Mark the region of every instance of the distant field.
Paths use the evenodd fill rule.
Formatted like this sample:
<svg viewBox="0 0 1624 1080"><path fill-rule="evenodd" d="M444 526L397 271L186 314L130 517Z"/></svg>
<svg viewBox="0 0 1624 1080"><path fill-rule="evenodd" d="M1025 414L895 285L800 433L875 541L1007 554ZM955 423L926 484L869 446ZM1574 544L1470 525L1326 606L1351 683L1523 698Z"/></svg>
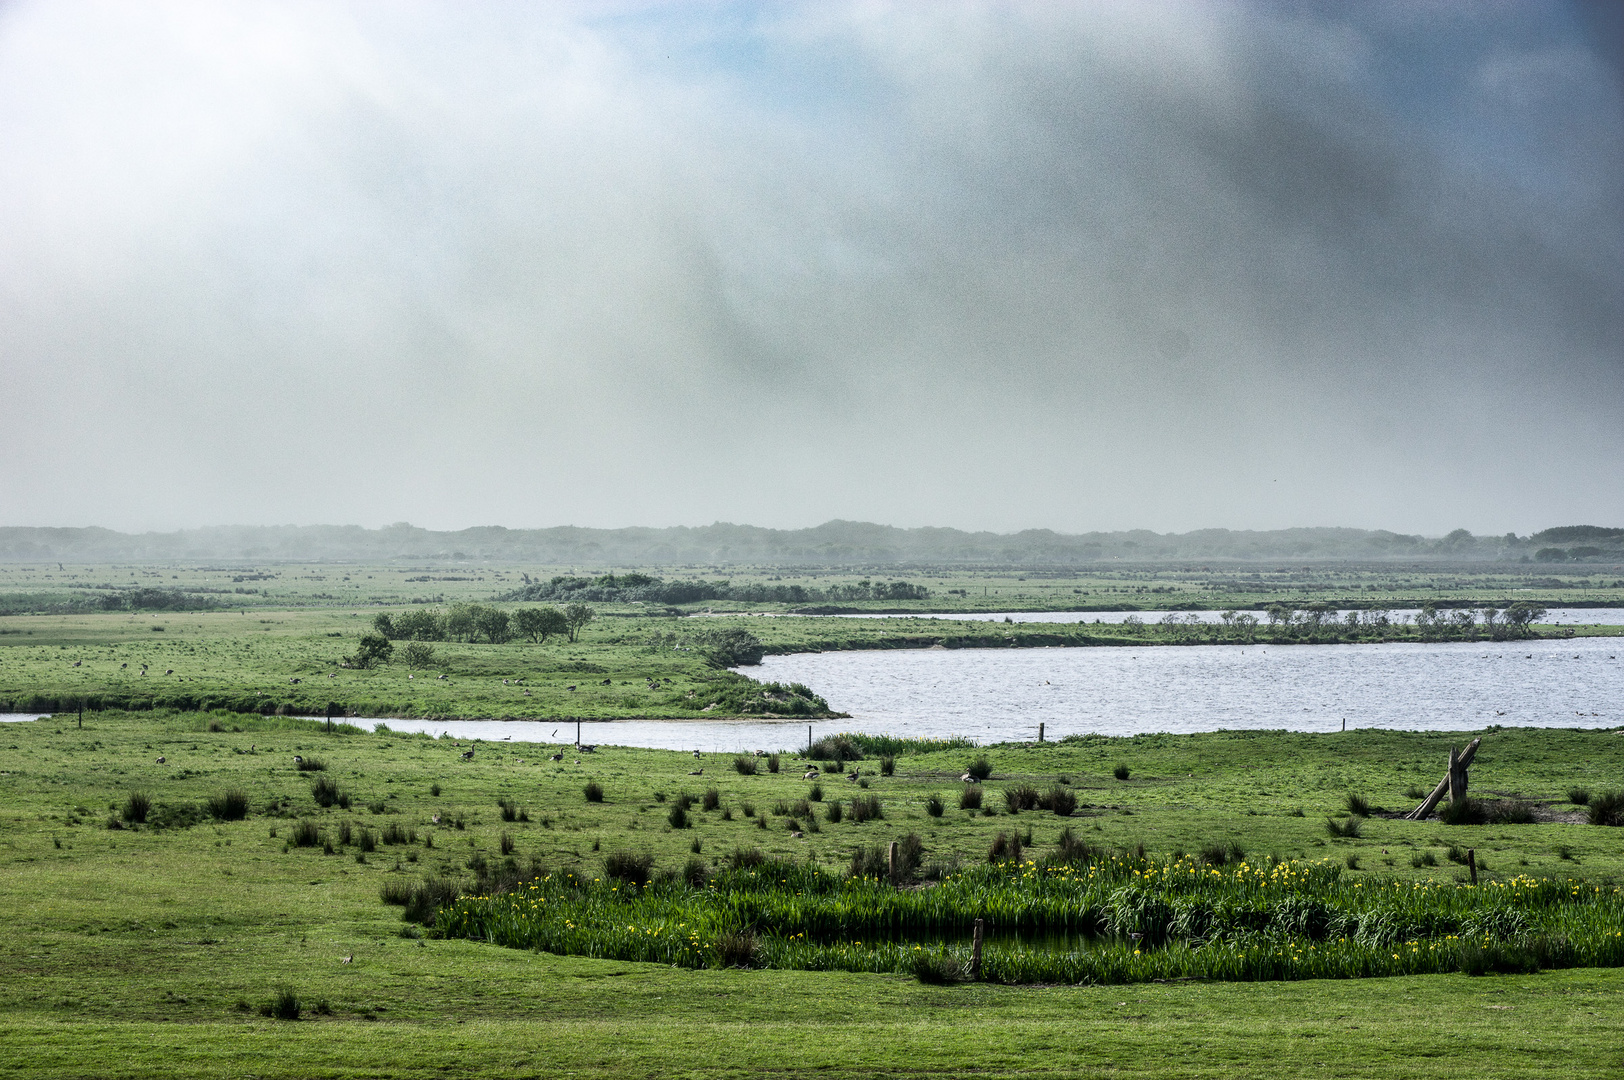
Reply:
<svg viewBox="0 0 1624 1080"><path fill-rule="evenodd" d="M1048 857L1063 827L1107 850L1198 853L1210 847L1266 867L1270 857L1335 866L1348 882L1455 885L1467 875L1450 852L1474 848L1485 885L1527 875L1609 888L1624 876L1621 830L1586 824L1568 789L1598 794L1624 774L1624 746L1615 732L1489 731L1471 772L1474 794L1531 800L1537 823L1454 826L1389 819L1441 773L1450 737L1375 731L1330 735L1216 733L998 746L900 755L889 777L872 755L854 765L867 786L824 778L819 831L792 836L791 815L811 791L794 758L745 777L727 756L615 749L548 762L553 745L479 744L470 762L451 741L227 714L106 713L0 726L0 898L13 921L0 942L0 1018L6 1075L269 1076L760 1073L854 1076L901 1073L1192 1076L1616 1076L1624 1037L1624 976L1618 968L1269 983L1197 982L1108 986L925 986L903 975L699 969L548 955L467 941L418 939L380 891L435 875L472 882L475 866L598 876L614 851L647 852L656 871L720 865L740 848L841 873L858 849L917 833L926 859L983 865L998 833L1025 835L1034 858ZM1079 804L1069 819L1033 809L1010 815L1003 791L1025 784L1045 791L1062 779ZM982 791L991 816L958 809L959 774L983 751L993 771ZM827 806L864 794L879 801L879 820L829 822ZM1359 836L1329 836L1326 818L1346 825L1350 793L1373 804ZM244 821L217 820L207 804L233 788L247 796ZM259 1016L284 986L302 1003L297 1024ZM110 830L135 791L150 797L149 824ZM693 804L687 829L668 820L679 796L712 790L718 808ZM350 796L350 809L317 806L311 787L325 777ZM316 846L293 846L301 821L313 827ZM926 812L932 793L949 803L941 819ZM582 797L588 780L603 785L602 803ZM299 772L295 753L326 768ZM390 826L409 839L383 842Z"/></svg>

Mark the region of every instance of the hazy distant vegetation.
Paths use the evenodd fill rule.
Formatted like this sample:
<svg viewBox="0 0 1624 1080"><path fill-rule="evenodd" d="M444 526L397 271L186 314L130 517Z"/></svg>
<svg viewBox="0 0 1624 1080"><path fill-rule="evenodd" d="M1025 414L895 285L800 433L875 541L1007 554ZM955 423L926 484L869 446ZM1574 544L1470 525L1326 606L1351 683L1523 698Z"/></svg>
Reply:
<svg viewBox="0 0 1624 1080"><path fill-rule="evenodd" d="M1044 529L1002 534L941 528L903 529L868 523L835 520L809 529L781 530L721 523L700 527L592 529L573 526L523 531L495 526L437 532L402 524L374 530L353 526L224 527L135 535L99 528L0 527L0 561L57 560L85 562L211 559L383 561L393 559L458 559L605 566L707 565L711 566L956 564L1071 565L1111 560L1150 562L1177 560L1527 561L1624 560L1624 529L1581 525L1548 529L1529 536L1476 536L1461 528L1441 538L1348 528L1303 528L1267 531L1199 530L1177 535L1139 530L1068 535Z"/></svg>
<svg viewBox="0 0 1624 1080"><path fill-rule="evenodd" d="M735 584L729 581L680 580L668 581L636 572L592 577L555 576L547 582L526 580L525 586L497 598L508 601L564 600L604 602L646 602L674 604L714 601L761 603L785 603L924 600L930 598L928 588L902 581L874 582L866 579L853 583L835 583L822 587L797 584L779 585L760 581Z"/></svg>

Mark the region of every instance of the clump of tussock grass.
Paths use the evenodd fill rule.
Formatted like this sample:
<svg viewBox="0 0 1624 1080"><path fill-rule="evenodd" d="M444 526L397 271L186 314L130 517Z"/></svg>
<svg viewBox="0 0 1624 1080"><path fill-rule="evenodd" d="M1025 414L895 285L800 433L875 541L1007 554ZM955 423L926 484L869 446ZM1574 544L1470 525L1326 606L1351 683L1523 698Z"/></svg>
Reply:
<svg viewBox="0 0 1624 1080"><path fill-rule="evenodd" d="M1371 811L1371 807L1367 799L1361 794L1350 792L1345 796L1345 806L1350 814L1363 818L1369 818Z"/></svg>
<svg viewBox="0 0 1624 1080"><path fill-rule="evenodd" d="M704 811L714 811L720 809L720 795L719 790L713 787L706 790L701 799L701 806Z"/></svg>
<svg viewBox="0 0 1624 1080"><path fill-rule="evenodd" d="M835 800L828 803L826 809L826 820L832 824L837 824L841 822L844 816L843 805L840 800Z"/></svg>
<svg viewBox="0 0 1624 1080"><path fill-rule="evenodd" d="M780 755L776 753L771 753L766 759L767 769L770 774L779 774L781 762Z"/></svg>
<svg viewBox="0 0 1624 1080"><path fill-rule="evenodd" d="M983 789L977 785L966 785L961 791L958 807L962 810L978 810L982 808L983 802Z"/></svg>
<svg viewBox="0 0 1624 1080"><path fill-rule="evenodd" d="M1105 858L1105 851L1078 838L1069 827L1063 828L1056 841L1056 846L1048 861L1050 865L1073 866L1081 866Z"/></svg>
<svg viewBox="0 0 1624 1080"><path fill-rule="evenodd" d="M1050 788L1040 801L1041 806L1058 816L1069 817L1074 813L1077 803L1075 793L1062 785L1056 784Z"/></svg>
<svg viewBox="0 0 1624 1080"><path fill-rule="evenodd" d="M263 1016L280 1020L293 1021L299 1020L302 1012L302 1004L295 990L287 985L278 990L270 1002L260 1010Z"/></svg>
<svg viewBox="0 0 1624 1080"><path fill-rule="evenodd" d="M1215 843L1204 846L1200 853L1201 860L1210 866L1219 867L1245 862L1246 852L1237 840L1226 843Z"/></svg>
<svg viewBox="0 0 1624 1080"><path fill-rule="evenodd" d="M938 818L942 817L945 811L945 805L939 795L933 793L925 800L925 808L927 815L934 818Z"/></svg>
<svg viewBox="0 0 1624 1080"><path fill-rule="evenodd" d="M832 761L836 763L861 760L864 756L864 750L851 735L842 733L820 737L813 743L807 755L811 759L821 761Z"/></svg>
<svg viewBox="0 0 1624 1080"><path fill-rule="evenodd" d="M685 811L691 808L695 802L695 798L691 793L683 792L677 795L674 801L675 806Z"/></svg>
<svg viewBox="0 0 1624 1080"><path fill-rule="evenodd" d="M397 823L391 822L384 826L380 834L380 841L386 845L394 845L415 843L417 838L414 828L405 827Z"/></svg>
<svg viewBox="0 0 1624 1080"><path fill-rule="evenodd" d="M966 770L967 774L979 781L985 781L992 775L992 766L987 756L983 754L971 761Z"/></svg>
<svg viewBox="0 0 1624 1080"><path fill-rule="evenodd" d="M586 784L583 790L586 801L590 803L602 803L604 796L602 785L595 781L591 781Z"/></svg>
<svg viewBox="0 0 1624 1080"><path fill-rule="evenodd" d="M1507 800L1495 804L1488 810L1488 823L1496 825L1531 824L1536 821L1533 806L1525 800Z"/></svg>
<svg viewBox="0 0 1624 1080"><path fill-rule="evenodd" d="M1332 837L1339 838L1361 838L1365 818L1356 814L1352 814L1339 822L1335 817L1327 817L1326 822L1327 833Z"/></svg>
<svg viewBox="0 0 1624 1080"><path fill-rule="evenodd" d="M369 812L375 815L382 815L391 812L385 800L379 799L368 804L368 808Z"/></svg>
<svg viewBox="0 0 1624 1080"><path fill-rule="evenodd" d="M1404 798L1411 800L1425 799L1428 793L1417 785L1412 784L1405 789L1403 793Z"/></svg>
<svg viewBox="0 0 1624 1080"><path fill-rule="evenodd" d="M705 860L695 855L687 860L681 873L681 879L688 887L697 889L705 887L710 878L710 869Z"/></svg>
<svg viewBox="0 0 1624 1080"><path fill-rule="evenodd" d="M346 820L340 823L338 836L340 846L347 846L352 842L353 836L353 827L350 821Z"/></svg>
<svg viewBox="0 0 1624 1080"><path fill-rule="evenodd" d="M228 789L207 798L206 805L211 816L222 821L238 821L247 817L250 807L248 794L238 789Z"/></svg>
<svg viewBox="0 0 1624 1080"><path fill-rule="evenodd" d="M391 877L385 879L380 886L380 901L386 905L404 907L411 901L412 895L416 887L413 883L403 878Z"/></svg>
<svg viewBox="0 0 1624 1080"><path fill-rule="evenodd" d="M872 820L884 819L880 799L873 795L855 796L851 801L850 814L853 823L862 824Z"/></svg>
<svg viewBox="0 0 1624 1080"><path fill-rule="evenodd" d="M403 920L424 925L432 925L439 910L456 902L461 896L461 886L454 880L438 877L428 877L413 888L404 905Z"/></svg>
<svg viewBox="0 0 1624 1080"><path fill-rule="evenodd" d="M751 818L755 816L756 810L752 802L745 800L740 805L740 811L743 816L747 818Z"/></svg>
<svg viewBox="0 0 1624 1080"><path fill-rule="evenodd" d="M743 930L722 933L715 938L712 949L717 965L724 968L749 968L756 963L760 946L757 936L749 930Z"/></svg>
<svg viewBox="0 0 1624 1080"><path fill-rule="evenodd" d="M682 802L678 801L671 806L667 819L671 827L679 830L688 828L690 823L687 812Z"/></svg>
<svg viewBox="0 0 1624 1080"><path fill-rule="evenodd" d="M321 772L327 769L326 763L321 759L313 757L304 757L296 763L296 770L302 772Z"/></svg>
<svg viewBox="0 0 1624 1080"><path fill-rule="evenodd" d="M1119 763L1114 767L1113 772L1114 777L1120 781L1127 781L1132 773L1126 764Z"/></svg>
<svg viewBox="0 0 1624 1080"><path fill-rule="evenodd" d="M927 985L949 985L965 981L968 977L967 965L946 948L931 950L920 947L910 954L907 960L907 972L915 977L918 982Z"/></svg>
<svg viewBox="0 0 1624 1080"><path fill-rule="evenodd" d="M1567 795L1569 802L1575 805L1584 806L1590 802L1591 797L1591 793L1587 788L1576 786L1568 788Z"/></svg>
<svg viewBox="0 0 1624 1080"><path fill-rule="evenodd" d="M988 862L994 864L1009 862L1018 863L1022 860L1024 852L1022 841L1018 832L1008 833L1001 831L996 834L988 852Z"/></svg>
<svg viewBox="0 0 1624 1080"><path fill-rule="evenodd" d="M504 830L499 837L499 848L502 855L506 856L511 855L515 851L516 845L513 836Z"/></svg>
<svg viewBox="0 0 1624 1080"><path fill-rule="evenodd" d="M517 820L519 811L516 803L510 798L504 797L498 799L497 805L500 813L500 817L503 822L513 822Z"/></svg>
<svg viewBox="0 0 1624 1080"><path fill-rule="evenodd" d="M1412 868L1436 867L1438 863L1436 856L1430 849L1426 849L1412 853L1410 861Z"/></svg>
<svg viewBox="0 0 1624 1080"><path fill-rule="evenodd" d="M1037 789L1031 785L1023 783L1004 788L1003 792L1006 808L1010 814L1017 814L1023 810L1037 809L1041 796Z"/></svg>
<svg viewBox="0 0 1624 1080"><path fill-rule="evenodd" d="M324 775L316 778L310 787L311 795L317 805L323 808L328 808L336 804L341 804L344 808L348 808L348 797L342 793L336 780Z"/></svg>
<svg viewBox="0 0 1624 1080"><path fill-rule="evenodd" d="M809 789L807 798L813 802L821 802L823 798L824 792L821 783L814 782Z"/></svg>
<svg viewBox="0 0 1624 1080"><path fill-rule="evenodd" d="M895 769L895 757L891 755L883 755L880 759L880 772L882 776L893 776Z"/></svg>
<svg viewBox="0 0 1624 1080"><path fill-rule="evenodd" d="M1587 818L1592 825L1605 826L1624 826L1624 791L1615 790L1600 793L1589 800L1587 808Z"/></svg>
<svg viewBox="0 0 1624 1080"><path fill-rule="evenodd" d="M360 828L357 845L362 854L371 853L376 850L377 842L377 834L366 828Z"/></svg>
<svg viewBox="0 0 1624 1080"><path fill-rule="evenodd" d="M137 791L129 794L123 807L122 816L124 821L131 824L142 824L146 822L151 809L152 803L150 797L145 793Z"/></svg>
<svg viewBox="0 0 1624 1080"><path fill-rule="evenodd" d="M750 755L741 754L735 756L733 764L736 771L739 775L748 776L758 775L758 759Z"/></svg>
<svg viewBox="0 0 1624 1080"><path fill-rule="evenodd" d="M1467 825L1480 825L1486 823L1488 815L1486 809L1480 801L1469 798L1452 800L1441 805L1438 810L1438 816L1444 823L1452 826Z"/></svg>
<svg viewBox="0 0 1624 1080"><path fill-rule="evenodd" d="M300 819L294 826L290 834L290 841L294 847L315 847L321 843L321 837L316 823L307 819Z"/></svg>
<svg viewBox="0 0 1624 1080"><path fill-rule="evenodd" d="M737 846L728 858L728 866L734 870L746 870L755 868L760 866L768 861L767 856L759 847L751 847Z"/></svg>
<svg viewBox="0 0 1624 1080"><path fill-rule="evenodd" d="M615 851L604 856L604 871L606 876L621 883L639 888L647 885L650 879L655 860L652 854L645 852Z"/></svg>

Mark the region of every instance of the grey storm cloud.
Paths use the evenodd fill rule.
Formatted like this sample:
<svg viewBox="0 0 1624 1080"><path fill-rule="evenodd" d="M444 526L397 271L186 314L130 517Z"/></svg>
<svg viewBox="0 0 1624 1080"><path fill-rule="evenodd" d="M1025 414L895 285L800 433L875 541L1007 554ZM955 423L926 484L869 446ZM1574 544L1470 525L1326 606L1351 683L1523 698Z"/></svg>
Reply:
<svg viewBox="0 0 1624 1080"><path fill-rule="evenodd" d="M0 472L0 523L166 528L230 522L652 525L730 520L793 527L836 517L994 529L1342 525L1425 531L1521 531L1624 514L1624 102L1616 61L1585 11L1557 5L858 4L663 6L20 3L0 7L0 371L11 432Z"/></svg>

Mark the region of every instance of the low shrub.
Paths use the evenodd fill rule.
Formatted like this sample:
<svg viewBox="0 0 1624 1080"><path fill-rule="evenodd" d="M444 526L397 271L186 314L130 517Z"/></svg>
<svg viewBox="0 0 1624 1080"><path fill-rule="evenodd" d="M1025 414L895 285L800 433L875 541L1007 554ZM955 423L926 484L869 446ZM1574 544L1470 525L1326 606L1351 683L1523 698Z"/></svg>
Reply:
<svg viewBox="0 0 1624 1080"><path fill-rule="evenodd" d="M758 760L751 755L739 754L734 759L734 768L738 774L748 776L756 775L758 771Z"/></svg>
<svg viewBox="0 0 1624 1080"><path fill-rule="evenodd" d="M1113 772L1114 777L1120 781L1125 781L1129 779L1130 775L1130 770L1128 766L1119 763L1114 767Z"/></svg>
<svg viewBox="0 0 1624 1080"><path fill-rule="evenodd" d="M649 882L655 859L653 854L618 851L610 853L604 857L604 868L606 876L625 884L641 888Z"/></svg>
<svg viewBox="0 0 1624 1080"><path fill-rule="evenodd" d="M970 763L966 770L969 775L980 781L988 780L992 772L992 766L988 758L984 755L980 755Z"/></svg>
<svg viewBox="0 0 1624 1080"><path fill-rule="evenodd" d="M583 789L586 801L590 803L602 803L604 795L603 788L599 783L593 781L587 783Z"/></svg>
<svg viewBox="0 0 1624 1080"><path fill-rule="evenodd" d="M243 820L249 813L249 799L246 793L237 789L229 789L225 791L209 797L206 803L209 813L218 820L227 821Z"/></svg>
<svg viewBox="0 0 1624 1080"><path fill-rule="evenodd" d="M983 789L977 785L967 785L962 789L959 801L959 809L964 810L981 810L983 799Z"/></svg>
<svg viewBox="0 0 1624 1080"><path fill-rule="evenodd" d="M125 822L133 824L141 824L146 822L152 806L150 797L143 792L131 792L126 800L122 813Z"/></svg>

